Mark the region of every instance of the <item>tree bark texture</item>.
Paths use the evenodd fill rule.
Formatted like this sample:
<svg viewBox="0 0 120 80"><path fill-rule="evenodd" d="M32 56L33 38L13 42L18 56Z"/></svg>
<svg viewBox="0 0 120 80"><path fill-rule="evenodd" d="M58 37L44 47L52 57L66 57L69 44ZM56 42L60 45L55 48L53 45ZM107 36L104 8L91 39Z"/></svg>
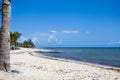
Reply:
<svg viewBox="0 0 120 80"><path fill-rule="evenodd" d="M2 38L0 46L0 70L3 71L9 72L10 70L10 26L11 12L11 0L3 0L2 5L2 25L1 38Z"/></svg>

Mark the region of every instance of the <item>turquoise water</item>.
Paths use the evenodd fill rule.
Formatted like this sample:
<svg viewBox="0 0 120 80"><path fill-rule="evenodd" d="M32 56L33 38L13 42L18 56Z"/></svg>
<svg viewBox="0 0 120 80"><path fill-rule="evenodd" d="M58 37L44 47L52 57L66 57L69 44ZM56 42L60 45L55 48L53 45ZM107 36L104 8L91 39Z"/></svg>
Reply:
<svg viewBox="0 0 120 80"><path fill-rule="evenodd" d="M85 48L84 46L84 48L80 47L67 47L63 48L65 47L61 48L63 47L59 48L60 47L54 48L56 47L52 48L53 47L49 48L51 47L47 48L44 49L48 49L55 50L55 52L48 52L42 53L43 55L52 57L61 58L73 60L82 61L93 63L101 64L102 65L106 65L120 67L120 48L111 47L105 48L101 47L103 48L99 47L101 48L96 47L98 48L94 47L90 48L90 47Z"/></svg>

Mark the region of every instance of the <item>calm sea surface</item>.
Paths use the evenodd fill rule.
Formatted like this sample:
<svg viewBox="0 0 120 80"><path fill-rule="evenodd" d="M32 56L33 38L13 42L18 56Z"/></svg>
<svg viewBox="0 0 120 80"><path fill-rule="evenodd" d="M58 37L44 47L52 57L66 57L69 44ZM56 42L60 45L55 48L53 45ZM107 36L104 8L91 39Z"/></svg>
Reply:
<svg viewBox="0 0 120 80"><path fill-rule="evenodd" d="M106 65L120 67L120 48L111 47L109 48L97 48L99 47L95 48L87 48L73 47L57 48L59 47L55 48L56 47L52 48L44 48L47 49L55 50L55 52L48 52L42 53L43 55L52 57L61 58L73 60L82 61L93 63L101 64L102 65Z"/></svg>

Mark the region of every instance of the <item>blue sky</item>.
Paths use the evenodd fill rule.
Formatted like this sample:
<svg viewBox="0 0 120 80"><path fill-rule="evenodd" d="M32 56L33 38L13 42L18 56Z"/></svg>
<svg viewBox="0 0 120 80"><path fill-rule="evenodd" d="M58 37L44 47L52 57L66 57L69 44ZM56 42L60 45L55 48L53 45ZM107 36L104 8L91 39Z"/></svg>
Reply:
<svg viewBox="0 0 120 80"><path fill-rule="evenodd" d="M13 0L12 3L12 16L11 31L17 31L23 34L22 35L18 42L21 42L27 39L31 38L38 48L39 47L88 47L120 47L120 0Z"/></svg>

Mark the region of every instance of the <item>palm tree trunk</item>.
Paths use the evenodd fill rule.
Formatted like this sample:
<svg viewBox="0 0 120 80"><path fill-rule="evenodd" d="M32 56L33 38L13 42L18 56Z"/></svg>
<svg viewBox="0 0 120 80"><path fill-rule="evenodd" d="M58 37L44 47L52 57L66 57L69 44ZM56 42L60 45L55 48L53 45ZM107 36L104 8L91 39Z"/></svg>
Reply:
<svg viewBox="0 0 120 80"><path fill-rule="evenodd" d="M3 71L9 72L10 70L10 25L11 11L11 0L3 0L2 5L2 28L1 35L2 39L0 47L0 70Z"/></svg>

